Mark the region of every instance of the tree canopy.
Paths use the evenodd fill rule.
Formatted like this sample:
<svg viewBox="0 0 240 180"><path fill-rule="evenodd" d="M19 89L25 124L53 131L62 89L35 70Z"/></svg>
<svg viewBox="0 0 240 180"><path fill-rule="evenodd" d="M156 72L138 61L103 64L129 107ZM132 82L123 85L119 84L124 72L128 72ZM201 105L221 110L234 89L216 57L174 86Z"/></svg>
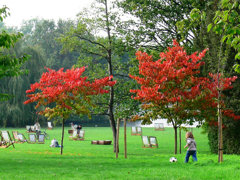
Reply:
<svg viewBox="0 0 240 180"><path fill-rule="evenodd" d="M14 46L14 45L18 40L22 38L23 34L18 32L19 33L14 34L10 34L8 33L4 30L2 30L0 34L0 79L4 77L17 76L27 71L25 71L21 69L21 67L25 61L27 61L29 57L28 55L24 54L21 57L17 58L13 55L4 55L2 51L4 50L2 49L9 49L9 48ZM6 6L5 6L1 9L0 10L0 21L2 22L4 18L10 15ZM2 101L10 98L11 97L7 94L0 94L0 101Z"/></svg>

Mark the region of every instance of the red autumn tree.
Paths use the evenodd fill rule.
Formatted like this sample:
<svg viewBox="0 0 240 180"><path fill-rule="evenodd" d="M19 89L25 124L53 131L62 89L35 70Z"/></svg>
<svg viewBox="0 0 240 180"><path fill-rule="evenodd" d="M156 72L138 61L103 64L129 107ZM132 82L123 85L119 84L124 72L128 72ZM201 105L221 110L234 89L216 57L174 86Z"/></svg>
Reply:
<svg viewBox="0 0 240 180"><path fill-rule="evenodd" d="M154 120L160 117L168 119L168 123L172 123L175 133L175 155L177 152L177 129L183 124L188 124L192 125L195 120L201 122L209 117L206 115L210 112L215 112L216 116L216 102L213 98L217 98L216 89L216 83L213 83L209 78L196 76L200 74L200 67L205 63L201 61L207 50L207 48L197 55L197 52L187 56L186 50L179 46L178 42L174 40L172 49L169 47L165 53L160 53L160 59L156 61L146 53L142 52L137 52L136 55L139 62L139 76L134 76L130 75L130 77L136 80L141 85L141 89L131 90L132 93L136 93L135 100L139 100L143 103L142 108L146 113L141 117L137 115L132 118L134 120L142 120L142 124L150 124ZM226 79L226 83L223 83L225 88L229 88L232 82L236 78Z"/></svg>
<svg viewBox="0 0 240 180"><path fill-rule="evenodd" d="M218 128L218 162L223 162L223 127L225 130L226 126L222 123L222 117L224 116L235 120L239 120L240 116L235 115L233 110L226 109L224 102L224 96L222 92L223 90L234 88L231 84L232 82L236 80L236 76L228 78L223 78L223 76L220 72L216 74L208 74L210 75L212 79L212 83L211 84L210 83L208 88L211 89L211 97L204 97L209 101L212 101L212 103L208 103L216 107L216 110L212 110L208 115L206 119L208 121L208 125L211 126L217 126ZM216 97L214 98L210 98L212 97Z"/></svg>
<svg viewBox="0 0 240 180"><path fill-rule="evenodd" d="M70 70L66 70L66 72L63 72L63 68L57 71L47 68L48 72L43 73L39 83L32 84L31 89L26 91L26 93L35 93L26 95L31 98L24 102L24 104L28 104L33 102L37 102L36 108L42 106L46 106L54 102L56 105L54 108L46 107L44 111L37 112L40 114L49 117L49 119L60 116L63 118L62 125L62 134L61 147L63 146L64 128L64 122L71 114L75 114L90 115L89 107L94 106L91 102L91 96L110 92L104 88L106 87L115 85L116 81L112 81L112 76L101 79L97 79L93 82L87 81L87 77L80 77L85 70L85 66L81 68L73 68ZM61 149L61 155L62 153L62 147Z"/></svg>
<svg viewBox="0 0 240 180"><path fill-rule="evenodd" d="M226 117L231 118L235 120L239 120L240 116L236 115L233 110L228 109L225 107L224 100L224 96L221 92L228 89L232 89L233 88L232 83L238 78L235 76L227 78L226 77L225 79L221 73L215 74L209 73L210 79L211 77L211 82L207 84L206 85L206 89L210 92L205 94L205 95L202 99L206 105L204 106L199 107L199 110L208 112L204 114L205 118L209 124L216 125L218 125L217 119L215 118L217 113L217 115L221 114ZM219 107L217 106L220 106L221 111L220 113L215 109Z"/></svg>

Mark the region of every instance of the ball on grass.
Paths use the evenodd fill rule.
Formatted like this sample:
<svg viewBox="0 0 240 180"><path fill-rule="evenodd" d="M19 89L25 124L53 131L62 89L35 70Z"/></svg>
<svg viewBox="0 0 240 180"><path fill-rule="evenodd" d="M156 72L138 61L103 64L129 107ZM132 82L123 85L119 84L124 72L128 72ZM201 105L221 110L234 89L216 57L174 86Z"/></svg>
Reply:
<svg viewBox="0 0 240 180"><path fill-rule="evenodd" d="M170 160L170 162L177 162L177 158L173 157L171 157Z"/></svg>

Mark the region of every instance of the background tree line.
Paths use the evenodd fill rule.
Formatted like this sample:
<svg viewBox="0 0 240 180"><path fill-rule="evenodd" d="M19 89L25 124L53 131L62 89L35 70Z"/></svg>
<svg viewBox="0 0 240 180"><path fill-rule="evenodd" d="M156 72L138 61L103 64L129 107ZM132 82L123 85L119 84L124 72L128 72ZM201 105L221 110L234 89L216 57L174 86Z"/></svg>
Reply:
<svg viewBox="0 0 240 180"><path fill-rule="evenodd" d="M6 101L0 102L0 124L4 127L23 127L27 124L34 124L38 120L42 124L47 124L45 118L36 115L36 111L33 104L23 105L23 101L27 99L25 91L29 89L30 85L38 81L41 75L45 71L44 66L57 70L63 67L66 69L70 69L75 64L77 64L79 53L75 52L61 54L62 45L54 40L62 34L66 33L68 28L74 23L70 20L66 21L60 19L57 23L52 20L47 20L35 18L27 21L23 21L22 25L19 30L15 27L6 27L2 21L1 26L1 30L5 30L10 33L14 33L20 31L24 34L24 37L15 44L15 46L9 49L4 49L3 54L17 55L15 57L20 57L24 53L30 55L29 60L23 64L22 69L27 69L28 73L20 76L12 77L5 77L0 80L1 92L2 93L13 95L13 97ZM69 121L76 123L80 120L80 117L72 116ZM100 121L106 119L105 117L93 117L93 120ZM90 120L86 117L84 117L85 122Z"/></svg>

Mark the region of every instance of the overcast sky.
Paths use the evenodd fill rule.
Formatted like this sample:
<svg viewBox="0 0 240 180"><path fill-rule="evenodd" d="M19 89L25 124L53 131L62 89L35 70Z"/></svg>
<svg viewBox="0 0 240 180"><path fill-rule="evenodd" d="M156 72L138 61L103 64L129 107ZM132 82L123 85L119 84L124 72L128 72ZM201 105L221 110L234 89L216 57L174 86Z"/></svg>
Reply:
<svg viewBox="0 0 240 180"><path fill-rule="evenodd" d="M51 19L58 20L59 18L64 19L75 19L76 15L82 8L86 7L90 7L91 3L95 1L93 0L0 0L0 7L1 9L3 5L6 5L10 10L11 16L7 17L3 22L4 22L6 26L16 26L20 27L22 20L27 20L38 17L41 19L41 18L46 19Z"/></svg>

